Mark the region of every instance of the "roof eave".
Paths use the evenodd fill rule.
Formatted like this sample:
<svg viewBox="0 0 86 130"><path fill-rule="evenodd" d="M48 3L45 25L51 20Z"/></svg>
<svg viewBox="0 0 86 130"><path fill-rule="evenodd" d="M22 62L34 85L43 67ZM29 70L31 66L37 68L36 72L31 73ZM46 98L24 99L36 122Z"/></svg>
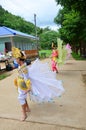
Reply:
<svg viewBox="0 0 86 130"><path fill-rule="evenodd" d="M19 37L30 39L37 40L39 40L39 38L34 36L35 37L25 36L24 36L16 34L17 35L0 35L0 38L5 38L18 36Z"/></svg>
<svg viewBox="0 0 86 130"><path fill-rule="evenodd" d="M14 37L14 35L0 35L0 38L4 38L5 37L6 38L10 37Z"/></svg>
<svg viewBox="0 0 86 130"><path fill-rule="evenodd" d="M35 37L25 36L24 36L17 34L15 35L17 36L29 39L37 40L38 39L34 36Z"/></svg>

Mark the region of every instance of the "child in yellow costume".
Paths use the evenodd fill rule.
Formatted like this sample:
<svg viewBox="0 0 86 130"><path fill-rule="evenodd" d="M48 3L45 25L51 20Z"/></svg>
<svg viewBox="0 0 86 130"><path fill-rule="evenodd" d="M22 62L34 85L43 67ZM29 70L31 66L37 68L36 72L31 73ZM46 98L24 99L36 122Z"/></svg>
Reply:
<svg viewBox="0 0 86 130"><path fill-rule="evenodd" d="M30 112L29 106L27 102L27 98L26 100L27 96L27 92L30 91L31 87L30 88L31 84L29 78L28 71L27 67L24 61L25 61L25 58L22 52L17 48L13 47L12 49L13 57L17 59L16 60L19 65L18 72L18 76L14 81L14 83L17 88L19 94L18 97L20 103L22 108L22 114L21 121L24 121L25 120L27 116L26 112Z"/></svg>
<svg viewBox="0 0 86 130"><path fill-rule="evenodd" d="M46 102L50 102L55 101L53 100L60 96L61 98L61 96L64 91L63 84L62 86L62 81L58 80L57 79L56 73L55 73L52 71L51 71L49 66L48 63L43 63L38 59L35 60L31 65L32 66L26 66L25 62L24 64L24 59L25 59L23 54L16 48L13 48L12 51L13 51L13 55L16 59L16 60L19 65L18 72L19 76L18 77L15 81L15 83L18 87L17 86L19 94L18 98L20 103L22 107L22 120L24 121L26 118L27 117L26 112L27 110L30 111L29 107L26 100L27 96L27 92L29 92L30 100L35 102L42 103ZM30 86L31 84L31 88Z"/></svg>

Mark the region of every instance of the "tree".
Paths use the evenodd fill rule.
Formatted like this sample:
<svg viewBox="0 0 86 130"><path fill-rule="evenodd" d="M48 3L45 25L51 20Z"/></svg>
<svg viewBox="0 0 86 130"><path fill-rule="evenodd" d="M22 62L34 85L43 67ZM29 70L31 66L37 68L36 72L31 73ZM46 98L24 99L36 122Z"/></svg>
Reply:
<svg viewBox="0 0 86 130"><path fill-rule="evenodd" d="M57 47L57 41L58 33L55 31L49 30L51 31L47 31L43 30L45 31L41 34L40 35L40 40L41 48L44 49L51 49L52 40L56 45Z"/></svg>
<svg viewBox="0 0 86 130"><path fill-rule="evenodd" d="M60 37L66 42L70 42L73 46L74 49L75 47L75 51L76 49L78 53L78 50L79 49L80 50L80 54L82 55L86 55L86 42L85 44L86 40L86 12L85 14L86 10L86 1L84 0L79 0L75 1L71 0L56 0L57 4L61 4L63 8L64 9L60 10L58 15L56 16L55 21L57 24L61 24L61 27L59 31L60 33ZM76 48L78 48L77 50Z"/></svg>
<svg viewBox="0 0 86 130"><path fill-rule="evenodd" d="M16 16L3 9L1 5L0 7L0 26L6 26L11 28L14 29L18 30L22 32L35 35L35 25L33 23L29 22L28 22L19 16ZM36 28L39 29L39 27Z"/></svg>

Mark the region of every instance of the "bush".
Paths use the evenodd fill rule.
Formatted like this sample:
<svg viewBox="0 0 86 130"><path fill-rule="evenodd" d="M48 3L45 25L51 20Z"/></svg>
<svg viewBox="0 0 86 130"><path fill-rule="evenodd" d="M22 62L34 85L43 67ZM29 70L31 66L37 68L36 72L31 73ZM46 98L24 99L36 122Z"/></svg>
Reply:
<svg viewBox="0 0 86 130"><path fill-rule="evenodd" d="M86 60L86 58L82 57L78 54L77 54L74 52L72 52L72 55L74 59L79 60Z"/></svg>
<svg viewBox="0 0 86 130"><path fill-rule="evenodd" d="M39 53L39 57L42 58L43 58L41 54L44 53L46 53L46 57L49 57L51 55L52 51L53 50L40 50Z"/></svg>

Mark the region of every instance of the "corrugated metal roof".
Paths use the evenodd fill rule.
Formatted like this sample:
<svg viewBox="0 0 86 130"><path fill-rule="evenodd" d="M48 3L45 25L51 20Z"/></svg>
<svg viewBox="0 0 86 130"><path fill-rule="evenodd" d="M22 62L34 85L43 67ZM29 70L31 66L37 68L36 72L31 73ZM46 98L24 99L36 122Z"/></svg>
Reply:
<svg viewBox="0 0 86 130"><path fill-rule="evenodd" d="M30 35L29 35L25 33L23 33L19 31L13 29L3 26L1 27L0 28L0 38L5 37L11 37L18 36L27 38L32 39L39 39L37 37Z"/></svg>

